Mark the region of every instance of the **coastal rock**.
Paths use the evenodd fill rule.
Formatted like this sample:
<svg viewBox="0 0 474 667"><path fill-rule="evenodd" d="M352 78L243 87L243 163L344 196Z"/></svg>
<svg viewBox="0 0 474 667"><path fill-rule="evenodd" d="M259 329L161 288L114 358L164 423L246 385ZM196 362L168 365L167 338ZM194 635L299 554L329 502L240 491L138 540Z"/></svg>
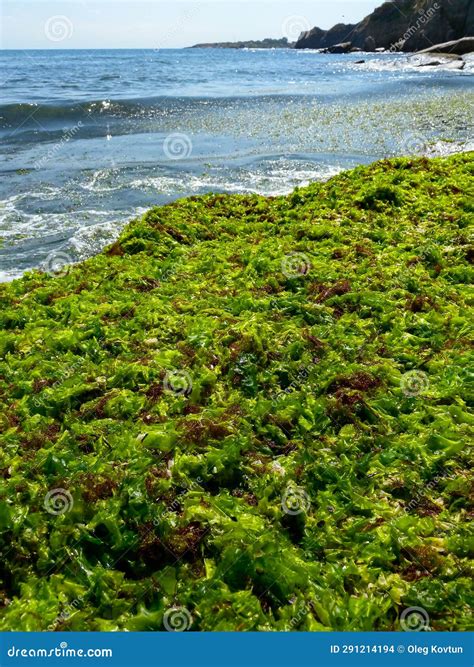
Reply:
<svg viewBox="0 0 474 667"><path fill-rule="evenodd" d="M339 54L348 53L350 52L352 47L352 43L350 42L343 42L330 47L328 47L322 52L334 54Z"/></svg>
<svg viewBox="0 0 474 667"><path fill-rule="evenodd" d="M302 34L295 45L297 49L309 48L313 49L328 48L342 42L351 41L353 47L368 51L384 49L393 53L398 51L413 52L429 48L433 45L456 41L474 35L474 0L393 0L382 5L358 24L339 24L327 31L316 28ZM464 43L456 49L474 49Z"/></svg>
<svg viewBox="0 0 474 667"><path fill-rule="evenodd" d="M462 58L462 57L454 55L450 55L439 53L433 53L433 55L417 54L409 58L408 62L412 65L418 67L431 67L440 66L451 69L464 69L465 63Z"/></svg>
<svg viewBox="0 0 474 667"><path fill-rule="evenodd" d="M438 66L442 64L442 62L434 59L435 60L433 60L426 62L422 62L417 65L419 67Z"/></svg>
<svg viewBox="0 0 474 667"><path fill-rule="evenodd" d="M464 69L466 64L462 57L454 54L434 53L433 54L419 53L409 58L408 62L413 66L422 68L425 67L434 67L439 66L444 68L460 70Z"/></svg>
<svg viewBox="0 0 474 667"><path fill-rule="evenodd" d="M458 40L454 40L440 44L436 44L428 48L422 50L418 52L422 54L427 53L445 54L464 55L474 52L474 37L465 37Z"/></svg>
<svg viewBox="0 0 474 667"><path fill-rule="evenodd" d="M295 48L300 48L323 49L345 42L356 26L355 24L338 24L326 31L316 27L300 36L299 40L295 43Z"/></svg>

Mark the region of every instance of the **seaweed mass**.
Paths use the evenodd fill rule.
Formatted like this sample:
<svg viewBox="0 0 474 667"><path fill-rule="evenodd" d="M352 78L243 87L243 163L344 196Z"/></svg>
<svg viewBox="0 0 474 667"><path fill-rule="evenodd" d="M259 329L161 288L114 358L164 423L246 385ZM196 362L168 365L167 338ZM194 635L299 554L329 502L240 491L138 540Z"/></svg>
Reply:
<svg viewBox="0 0 474 667"><path fill-rule="evenodd" d="M129 224L117 241L102 253L57 275L36 271L0 287L0 428L2 435L0 470L0 630L311 630L398 630L406 608L423 608L432 630L471 629L472 580L471 483L469 476L469 443L472 438L472 304L474 195L474 153L431 160L411 158L384 160L272 199L256 195L209 195L188 198L154 209Z"/></svg>

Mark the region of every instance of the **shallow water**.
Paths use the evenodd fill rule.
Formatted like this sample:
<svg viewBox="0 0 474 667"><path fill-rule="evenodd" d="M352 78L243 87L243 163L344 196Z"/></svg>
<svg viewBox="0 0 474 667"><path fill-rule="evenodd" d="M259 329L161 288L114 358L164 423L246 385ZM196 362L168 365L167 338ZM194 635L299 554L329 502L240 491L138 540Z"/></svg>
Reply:
<svg viewBox="0 0 474 667"><path fill-rule="evenodd" d="M280 194L316 179L325 179L343 169L391 155L422 154L435 155L472 148L474 120L474 60L461 71L443 67L416 68L406 56L362 54L336 56L289 50L261 51L205 50L0 52L0 138L2 142L0 196L0 232L4 240L0 253L0 279L8 280L31 268L41 266L56 252L74 262L92 255L114 239L127 221L153 205L165 203L179 197L211 191Z"/></svg>

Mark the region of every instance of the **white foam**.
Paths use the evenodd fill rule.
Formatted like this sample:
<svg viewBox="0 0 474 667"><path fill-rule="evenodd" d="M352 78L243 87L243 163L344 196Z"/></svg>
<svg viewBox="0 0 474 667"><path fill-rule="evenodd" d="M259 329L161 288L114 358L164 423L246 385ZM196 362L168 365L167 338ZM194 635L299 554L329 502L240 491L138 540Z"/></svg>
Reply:
<svg viewBox="0 0 474 667"><path fill-rule="evenodd" d="M0 283L4 283L13 281L14 279L19 278L22 276L21 272L9 272L0 270Z"/></svg>
<svg viewBox="0 0 474 667"><path fill-rule="evenodd" d="M474 61L467 57L463 57L464 63L464 67L460 69L460 60L438 57L434 54L424 55L417 55L392 57L391 59L385 58L370 59L361 64L351 63L347 65L349 69L358 70L364 70L376 72L406 72L433 73L445 71L462 74L471 74L474 70ZM423 65L433 60L437 60L441 63L438 65Z"/></svg>
<svg viewBox="0 0 474 667"><path fill-rule="evenodd" d="M199 175L192 174L171 176L165 175L134 179L130 184L131 188L169 195L182 194L187 192L200 193L211 191L220 191L245 194L250 193L265 195L282 195L290 193L296 186L303 187L314 181L323 181L341 172L343 168L335 166L307 167L288 163L279 165L278 161L269 169L240 169L238 173L226 173L225 168L221 172Z"/></svg>
<svg viewBox="0 0 474 667"><path fill-rule="evenodd" d="M143 215L147 209L145 208L139 208L127 214L126 218L119 221L111 221L110 219L105 222L80 227L68 241L65 247L66 251L70 248L78 262L100 252L105 246L113 242L130 219ZM111 218L110 212L98 211L90 211L90 213L105 216Z"/></svg>

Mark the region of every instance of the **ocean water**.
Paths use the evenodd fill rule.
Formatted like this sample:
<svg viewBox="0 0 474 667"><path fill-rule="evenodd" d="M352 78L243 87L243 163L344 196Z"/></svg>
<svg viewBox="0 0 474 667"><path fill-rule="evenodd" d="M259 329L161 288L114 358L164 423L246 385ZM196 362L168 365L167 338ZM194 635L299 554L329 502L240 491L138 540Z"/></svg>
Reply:
<svg viewBox="0 0 474 667"><path fill-rule="evenodd" d="M0 51L0 238L0 280L11 280L30 268L54 266L55 256L74 263L95 253L115 239L126 222L152 206L191 194L214 192L282 194L311 181L325 179L342 170L387 156L415 154L439 155L473 148L474 124L474 58L460 71L449 65L418 68L407 56L382 54L324 55L309 51L198 49L194 50Z"/></svg>

